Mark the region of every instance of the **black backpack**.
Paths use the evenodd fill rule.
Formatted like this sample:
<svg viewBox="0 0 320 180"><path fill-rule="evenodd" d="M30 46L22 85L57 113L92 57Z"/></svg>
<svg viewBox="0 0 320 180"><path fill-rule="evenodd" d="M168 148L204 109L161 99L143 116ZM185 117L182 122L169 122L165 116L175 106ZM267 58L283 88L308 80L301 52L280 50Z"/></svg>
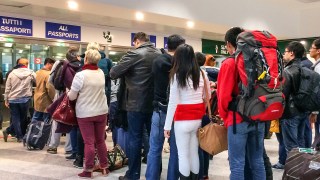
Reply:
<svg viewBox="0 0 320 180"><path fill-rule="evenodd" d="M53 84L56 90L63 91L65 88L63 81L63 76L62 78L63 73L62 72L63 70L64 60L60 60L60 61L53 72L51 74L53 73Z"/></svg>
<svg viewBox="0 0 320 180"><path fill-rule="evenodd" d="M306 111L316 111L320 110L320 75L316 72L305 67L303 67L299 66L300 72L300 80L299 87L294 87L294 92L296 92L292 94L292 96L294 103L299 110ZM285 71L288 72L290 76L291 75L289 71Z"/></svg>

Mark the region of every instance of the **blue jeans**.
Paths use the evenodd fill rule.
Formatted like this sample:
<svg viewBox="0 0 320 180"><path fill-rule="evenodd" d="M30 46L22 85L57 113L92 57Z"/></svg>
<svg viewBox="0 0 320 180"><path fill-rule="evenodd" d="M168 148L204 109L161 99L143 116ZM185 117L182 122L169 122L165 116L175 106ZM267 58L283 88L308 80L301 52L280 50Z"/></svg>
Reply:
<svg viewBox="0 0 320 180"><path fill-rule="evenodd" d="M164 137L164 127L166 116L166 112L159 110L158 112L156 111L153 112L151 128L150 137L150 147L148 155L148 160L146 174L146 179L149 180L159 180L161 175L162 165L162 151L165 138ZM171 144L170 146L170 157L169 161L167 177L168 180L177 180L178 178L178 173L176 175L174 170L168 171L171 169L176 169L177 173L178 171L178 159L177 149L173 147L171 147L171 145L175 146ZM171 133L170 139L174 139L175 138L174 134L174 130L171 130L170 135ZM175 159L177 162L173 162Z"/></svg>
<svg viewBox="0 0 320 180"><path fill-rule="evenodd" d="M244 180L244 170L245 166L246 156L247 154L248 162L252 170L252 180L259 180L266 179L266 175L263 157L263 153L264 145L263 141L264 139L264 135L265 123L258 123L257 127L254 125L250 125L246 122L241 123L236 125L237 132L234 135L233 130L233 126L228 126L228 150L230 170L231 170L230 180ZM258 139L258 145L256 142Z"/></svg>
<svg viewBox="0 0 320 180"><path fill-rule="evenodd" d="M300 147L304 147L304 138L305 122L306 114L304 114L300 116L296 116L288 119L283 119L280 121L281 125L282 134L283 136L283 140L286 150L287 154L294 148Z"/></svg>
<svg viewBox="0 0 320 180"><path fill-rule="evenodd" d="M118 104L117 106L117 101L114 102L111 102L109 108L109 126L111 126L112 134L112 139L115 147L116 144L118 144L117 139L117 135L118 127L116 127L115 122L117 120L116 117L116 111Z"/></svg>
<svg viewBox="0 0 320 180"><path fill-rule="evenodd" d="M27 127L27 114L29 107L29 101L25 103L11 103L9 104L11 117L12 122L6 131L10 134L14 132L14 135L15 133L17 139L22 139L24 135L23 132L27 131L26 130L21 128Z"/></svg>
<svg viewBox="0 0 320 180"><path fill-rule="evenodd" d="M317 121L315 123L315 139L317 136L318 134L319 136L320 132L320 114L318 114L317 117Z"/></svg>
<svg viewBox="0 0 320 180"><path fill-rule="evenodd" d="M305 140L304 147L306 148L310 148L312 144L312 130L309 118L309 114L310 113L306 114L305 120L305 124L304 139Z"/></svg>
<svg viewBox="0 0 320 180"><path fill-rule="evenodd" d="M79 127L77 126L73 126L71 131L70 132L70 137L72 149L72 153L74 154L78 153L78 131Z"/></svg>
<svg viewBox="0 0 320 180"><path fill-rule="evenodd" d="M278 141L279 143L279 148L278 152L279 158L279 163L283 165L285 165L285 160L286 162L287 155L283 140L283 136L281 131L280 129L280 133L275 133Z"/></svg>
<svg viewBox="0 0 320 180"><path fill-rule="evenodd" d="M42 112L36 111L35 110L32 118L32 121L43 121L47 123L50 121L51 117L49 113Z"/></svg>
<svg viewBox="0 0 320 180"><path fill-rule="evenodd" d="M128 111L127 114L128 124L129 138L128 147L129 153L127 154L129 160L128 169L125 176L129 179L131 180L135 180L140 179L141 167L141 156L142 142L144 130L145 127L147 130L148 134L150 133L151 123L151 119L152 113L148 113L136 112Z"/></svg>

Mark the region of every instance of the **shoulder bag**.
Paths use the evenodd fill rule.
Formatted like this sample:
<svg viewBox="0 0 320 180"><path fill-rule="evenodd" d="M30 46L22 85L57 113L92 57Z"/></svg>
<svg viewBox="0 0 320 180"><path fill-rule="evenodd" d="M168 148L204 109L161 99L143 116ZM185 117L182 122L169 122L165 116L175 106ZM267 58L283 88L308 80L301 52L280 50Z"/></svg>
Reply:
<svg viewBox="0 0 320 180"><path fill-rule="evenodd" d="M227 130L225 126L224 126L217 122L221 119L217 116L212 117L211 110L209 100L208 84L207 84L204 73L205 72L201 71L204 82L204 91L206 96L205 101L207 106L209 119L210 119L210 123L202 128L201 127L198 131L198 136L199 142L201 149L202 149L212 155L215 155L228 149L227 132Z"/></svg>

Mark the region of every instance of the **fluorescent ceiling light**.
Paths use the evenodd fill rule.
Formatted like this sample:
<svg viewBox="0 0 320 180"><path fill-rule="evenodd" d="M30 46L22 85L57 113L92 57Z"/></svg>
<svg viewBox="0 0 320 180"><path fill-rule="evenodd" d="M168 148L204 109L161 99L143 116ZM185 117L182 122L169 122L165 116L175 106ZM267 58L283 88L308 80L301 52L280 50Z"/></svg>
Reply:
<svg viewBox="0 0 320 180"><path fill-rule="evenodd" d="M303 45L306 45L306 41L303 40L299 42Z"/></svg>
<svg viewBox="0 0 320 180"><path fill-rule="evenodd" d="M115 55L117 53L115 51L111 51L110 50L109 55Z"/></svg>
<svg viewBox="0 0 320 180"><path fill-rule="evenodd" d="M12 43L4 43L4 46L7 47L12 47Z"/></svg>
<svg viewBox="0 0 320 180"><path fill-rule="evenodd" d="M18 53L23 53L23 50L18 50Z"/></svg>
<svg viewBox="0 0 320 180"><path fill-rule="evenodd" d="M192 21L188 21L187 23L187 27L192 28L194 27L194 22Z"/></svg>
<svg viewBox="0 0 320 180"><path fill-rule="evenodd" d="M68 0L68 5L69 9L73 10L77 10L78 8L78 3L74 1L70 0L69 2Z"/></svg>
<svg viewBox="0 0 320 180"><path fill-rule="evenodd" d="M135 14L137 20L141 21L144 20L144 14L140 12L136 12L136 16Z"/></svg>

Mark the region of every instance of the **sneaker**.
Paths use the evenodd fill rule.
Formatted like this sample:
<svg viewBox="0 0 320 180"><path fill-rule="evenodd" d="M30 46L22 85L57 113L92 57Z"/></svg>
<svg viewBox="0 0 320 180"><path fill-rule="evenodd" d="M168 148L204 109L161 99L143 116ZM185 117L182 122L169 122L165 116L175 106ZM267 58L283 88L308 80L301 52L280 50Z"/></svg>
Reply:
<svg viewBox="0 0 320 180"><path fill-rule="evenodd" d="M282 164L278 162L279 163L274 164L272 167L272 168L277 169L284 169L284 165L282 165Z"/></svg>
<svg viewBox="0 0 320 180"><path fill-rule="evenodd" d="M7 142L8 136L8 132L7 134L6 130L4 130L3 133L4 142Z"/></svg>
<svg viewBox="0 0 320 180"><path fill-rule="evenodd" d="M77 156L74 162L73 161L73 166L77 168L82 169L83 167L83 158L81 156Z"/></svg>
<svg viewBox="0 0 320 180"><path fill-rule="evenodd" d="M57 148L51 148L47 149L47 152L51 154L57 154Z"/></svg>
<svg viewBox="0 0 320 180"><path fill-rule="evenodd" d="M64 157L68 160L71 160L76 159L76 153L72 153L70 156Z"/></svg>

